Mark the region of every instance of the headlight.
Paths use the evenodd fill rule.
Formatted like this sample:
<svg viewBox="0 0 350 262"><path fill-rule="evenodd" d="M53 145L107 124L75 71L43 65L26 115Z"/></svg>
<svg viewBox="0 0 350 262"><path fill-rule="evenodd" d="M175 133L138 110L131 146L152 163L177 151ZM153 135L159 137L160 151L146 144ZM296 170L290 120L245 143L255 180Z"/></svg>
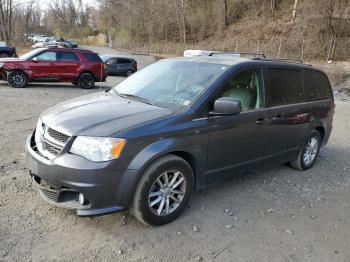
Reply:
<svg viewBox="0 0 350 262"><path fill-rule="evenodd" d="M44 126L42 122L39 117L39 120L38 120L35 132L35 142L37 146L41 144L42 142L42 138L44 134Z"/></svg>
<svg viewBox="0 0 350 262"><path fill-rule="evenodd" d="M79 155L84 157L92 161L97 162L101 162L110 160L115 159L119 157L124 147L126 140L118 138L93 137L82 136L78 136L74 141L72 146L70 150L71 153Z"/></svg>
<svg viewBox="0 0 350 262"><path fill-rule="evenodd" d="M4 64L5 63L0 63L0 68L2 68Z"/></svg>

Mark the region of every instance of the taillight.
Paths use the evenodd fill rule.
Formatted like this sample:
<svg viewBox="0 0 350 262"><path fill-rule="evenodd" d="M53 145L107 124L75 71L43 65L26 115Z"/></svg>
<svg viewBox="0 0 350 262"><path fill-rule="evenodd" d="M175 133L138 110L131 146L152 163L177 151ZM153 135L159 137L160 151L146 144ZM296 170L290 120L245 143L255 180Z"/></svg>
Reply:
<svg viewBox="0 0 350 262"><path fill-rule="evenodd" d="M334 101L333 102L333 103L331 107L331 110L334 115L335 111L336 105Z"/></svg>

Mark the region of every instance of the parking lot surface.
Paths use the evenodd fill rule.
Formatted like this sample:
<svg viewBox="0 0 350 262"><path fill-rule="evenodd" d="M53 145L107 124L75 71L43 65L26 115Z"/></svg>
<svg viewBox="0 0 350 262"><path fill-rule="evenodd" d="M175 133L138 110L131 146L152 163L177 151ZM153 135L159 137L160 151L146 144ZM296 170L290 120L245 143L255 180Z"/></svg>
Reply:
<svg viewBox="0 0 350 262"><path fill-rule="evenodd" d="M222 182L215 183L203 191L195 193L189 207L179 219L172 223L161 227L147 227L139 222L126 212L101 217L87 218L77 217L74 211L54 207L44 202L33 188L26 168L24 150L25 139L34 129L40 112L51 106L67 99L109 88L122 81L124 77L109 77L107 82L91 90L83 90L68 84L31 84L25 89L12 89L3 81L0 85L0 261L289 261L349 261L350 255L350 122L350 103L347 99L337 98L333 132L328 145L321 150L320 158L313 169L303 172L297 171L286 165L278 166ZM144 56L133 56L141 67L155 61L154 57ZM115 50L104 48L91 48L102 54L119 54Z"/></svg>

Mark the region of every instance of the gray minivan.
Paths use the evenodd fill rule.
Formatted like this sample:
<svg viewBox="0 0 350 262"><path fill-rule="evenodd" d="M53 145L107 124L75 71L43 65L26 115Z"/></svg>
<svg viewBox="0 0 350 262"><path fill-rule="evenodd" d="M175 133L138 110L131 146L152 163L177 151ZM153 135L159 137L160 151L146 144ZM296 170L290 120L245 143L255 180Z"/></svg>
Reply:
<svg viewBox="0 0 350 262"><path fill-rule="evenodd" d="M331 85L325 73L309 65L255 57L247 58L215 53L206 56L188 57L161 60L139 71L108 91L83 96L59 104L47 110L40 115L35 131L29 136L26 145L26 155L32 181L38 188L43 199L58 206L76 209L79 216L94 216L130 209L137 219L147 224L162 225L176 219L185 208L193 192L213 181L223 177L231 177L258 169L265 165L287 163L300 170L306 170L312 167L317 159L320 148L326 144L330 136L335 105Z"/></svg>

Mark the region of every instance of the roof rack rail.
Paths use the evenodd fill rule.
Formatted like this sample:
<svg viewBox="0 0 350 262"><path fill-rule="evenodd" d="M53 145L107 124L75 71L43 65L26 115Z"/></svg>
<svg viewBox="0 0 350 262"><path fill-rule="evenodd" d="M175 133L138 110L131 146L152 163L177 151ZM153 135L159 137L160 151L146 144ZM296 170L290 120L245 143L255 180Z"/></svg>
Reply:
<svg viewBox="0 0 350 262"><path fill-rule="evenodd" d="M265 58L262 60L266 61L281 62L299 63L303 64L304 62L300 59L294 59L278 58ZM263 59L258 58L254 58L254 60L261 60Z"/></svg>
<svg viewBox="0 0 350 262"><path fill-rule="evenodd" d="M218 55L218 56L223 55L238 55L236 56L245 55L249 55L253 56L257 58L259 56L265 59L266 57L264 53L258 53L242 52L211 52L211 53L207 55L209 56L213 56Z"/></svg>

